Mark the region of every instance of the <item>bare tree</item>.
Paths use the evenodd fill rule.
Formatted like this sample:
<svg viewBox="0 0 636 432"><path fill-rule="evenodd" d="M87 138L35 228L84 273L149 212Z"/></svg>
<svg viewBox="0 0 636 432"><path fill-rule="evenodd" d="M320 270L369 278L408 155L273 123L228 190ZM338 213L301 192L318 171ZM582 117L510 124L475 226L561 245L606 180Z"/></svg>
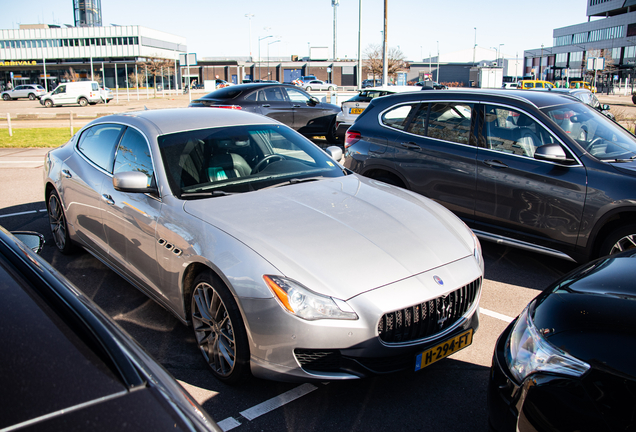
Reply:
<svg viewBox="0 0 636 432"><path fill-rule="evenodd" d="M68 72L65 72L63 78L68 82L74 82L79 81L79 75L75 72L73 68L71 67Z"/></svg>
<svg viewBox="0 0 636 432"><path fill-rule="evenodd" d="M149 58L141 65L146 69L148 74L152 77L153 81L154 95L156 98L157 77L162 77L164 73L168 71L171 66L171 60L159 58Z"/></svg>
<svg viewBox="0 0 636 432"><path fill-rule="evenodd" d="M365 50L364 54L366 55L365 65L373 75L374 83L377 76L383 76L383 65L382 48L378 45L370 44ZM405 70L408 68L404 55L399 48L389 48L387 55L387 68L388 66L387 75L395 81L398 72Z"/></svg>

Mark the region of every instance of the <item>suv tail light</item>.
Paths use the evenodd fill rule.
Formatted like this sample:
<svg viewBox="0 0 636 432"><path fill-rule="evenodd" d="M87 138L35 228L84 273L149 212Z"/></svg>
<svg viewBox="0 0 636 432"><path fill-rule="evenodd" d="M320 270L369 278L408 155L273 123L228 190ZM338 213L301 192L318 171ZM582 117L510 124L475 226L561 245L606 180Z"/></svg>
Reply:
<svg viewBox="0 0 636 432"><path fill-rule="evenodd" d="M354 131L347 130L345 136L345 143L344 145L345 149L351 146L361 139L361 133Z"/></svg>
<svg viewBox="0 0 636 432"><path fill-rule="evenodd" d="M210 105L209 107L215 108L232 109L237 110L241 110L242 108L241 106L237 105Z"/></svg>

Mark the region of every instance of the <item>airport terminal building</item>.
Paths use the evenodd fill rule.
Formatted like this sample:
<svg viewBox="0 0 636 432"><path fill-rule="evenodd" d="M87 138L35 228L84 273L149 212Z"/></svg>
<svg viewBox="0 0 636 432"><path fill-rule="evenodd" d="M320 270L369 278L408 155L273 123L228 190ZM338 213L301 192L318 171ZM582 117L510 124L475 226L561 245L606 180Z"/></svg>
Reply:
<svg viewBox="0 0 636 432"><path fill-rule="evenodd" d="M0 85L6 86L9 81L13 86L27 83L40 84L51 90L73 71L81 79L94 79L100 81L107 87L125 87L131 74L145 74L138 66L149 58L158 58L172 60L172 67L166 73L165 87L174 87L175 68L178 77L178 57L187 51L185 38L140 26L86 26L76 23L76 27L56 26L45 24L23 25L17 30L0 30Z"/></svg>
<svg viewBox="0 0 636 432"><path fill-rule="evenodd" d="M524 51L524 75L552 81L557 80L580 79L594 72L587 68L587 58L604 58L605 66L600 75L602 79L621 80L634 75L636 63L636 0L587 0L587 22L553 30L553 46L532 49Z"/></svg>

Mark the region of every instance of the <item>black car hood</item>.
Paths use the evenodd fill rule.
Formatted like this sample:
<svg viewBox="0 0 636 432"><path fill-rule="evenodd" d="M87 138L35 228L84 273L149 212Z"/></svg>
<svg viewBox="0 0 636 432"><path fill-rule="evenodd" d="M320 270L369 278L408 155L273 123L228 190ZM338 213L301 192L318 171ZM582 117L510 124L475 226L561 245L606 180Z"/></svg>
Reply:
<svg viewBox="0 0 636 432"><path fill-rule="evenodd" d="M600 259L578 269L544 292L537 298L533 310L533 320L540 333L553 345L597 368L604 369L632 377L636 377L636 293L636 254L632 253L628 256L622 256Z"/></svg>

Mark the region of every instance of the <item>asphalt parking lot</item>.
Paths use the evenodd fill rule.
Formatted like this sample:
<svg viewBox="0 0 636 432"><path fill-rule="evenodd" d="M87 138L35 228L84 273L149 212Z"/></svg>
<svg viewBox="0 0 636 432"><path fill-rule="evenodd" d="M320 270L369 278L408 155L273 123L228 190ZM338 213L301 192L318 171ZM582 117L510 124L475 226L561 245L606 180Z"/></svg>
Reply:
<svg viewBox="0 0 636 432"><path fill-rule="evenodd" d="M239 387L230 387L220 383L213 378L196 347L192 330L182 325L170 314L138 291L87 253L65 256L57 252L50 234L43 198L42 183L42 163L44 150L22 150L0 149L0 180L4 193L0 195L0 224L10 230L33 230L43 233L47 241L42 256L90 297L168 369L225 430L240 431L373 431L378 430L429 431L487 431L486 389L492 353L496 339L507 325L541 289L575 267L573 263L483 242L486 272L481 301L480 327L471 346L419 372L390 375L355 381L302 384L278 383L255 379Z"/></svg>

